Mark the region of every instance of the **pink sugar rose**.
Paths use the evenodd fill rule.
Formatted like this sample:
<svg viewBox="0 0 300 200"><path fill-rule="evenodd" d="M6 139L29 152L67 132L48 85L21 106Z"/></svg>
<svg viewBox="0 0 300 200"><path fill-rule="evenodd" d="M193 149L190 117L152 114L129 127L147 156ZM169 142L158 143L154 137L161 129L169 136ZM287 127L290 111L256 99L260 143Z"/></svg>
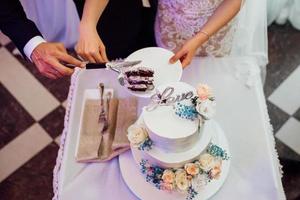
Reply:
<svg viewBox="0 0 300 200"><path fill-rule="evenodd" d="M174 182L175 178L175 173L171 170L166 169L163 173L162 178L163 182L166 183L170 183L170 184Z"/></svg>
<svg viewBox="0 0 300 200"><path fill-rule="evenodd" d="M212 91L210 87L208 85L204 84L199 84L197 88L197 94L200 100L202 101L207 99L211 97L212 97Z"/></svg>
<svg viewBox="0 0 300 200"><path fill-rule="evenodd" d="M164 183L166 182L162 183L161 187L163 187L160 189L168 191L172 191L174 188L174 184L172 183Z"/></svg>
<svg viewBox="0 0 300 200"><path fill-rule="evenodd" d="M184 167L187 173L188 174L193 176L198 174L199 173L199 169L198 165L197 165L193 163L186 163Z"/></svg>
<svg viewBox="0 0 300 200"><path fill-rule="evenodd" d="M221 171L221 167L220 166L216 166L210 170L209 175L210 177L214 179L218 179L220 177Z"/></svg>
<svg viewBox="0 0 300 200"><path fill-rule="evenodd" d="M210 177L214 179L218 179L219 178L221 173L222 162L221 160L217 160L213 163L215 163L213 168L210 170L209 175Z"/></svg>

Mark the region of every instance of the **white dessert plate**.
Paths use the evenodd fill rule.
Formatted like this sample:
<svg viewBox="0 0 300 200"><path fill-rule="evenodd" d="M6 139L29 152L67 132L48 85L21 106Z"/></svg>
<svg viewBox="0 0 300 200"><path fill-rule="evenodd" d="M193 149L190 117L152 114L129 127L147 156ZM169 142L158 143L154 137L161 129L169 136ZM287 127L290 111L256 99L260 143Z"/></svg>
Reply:
<svg viewBox="0 0 300 200"><path fill-rule="evenodd" d="M154 71L154 89L149 91L141 92L127 90L132 94L138 97L146 98L152 96L155 92L157 86L171 82L175 82L180 81L182 74L182 66L180 60L175 63L170 65L169 60L174 54L174 53L168 50L162 48L156 47L147 47L149 48L144 48L134 52L127 57L126 60L127 61L141 60L142 62L136 66L141 66L153 69Z"/></svg>
<svg viewBox="0 0 300 200"><path fill-rule="evenodd" d="M187 195L177 192L169 192L158 190L153 184L146 182L144 175L140 171L139 165L138 165L135 160L140 158L134 158L130 150L125 153L120 155L119 158L120 169L124 180L129 188L139 199L148 200L158 199L165 200L185 200ZM229 172L230 166L230 159L223 162L222 165L222 172L219 178L210 182L200 190L193 200L205 200L211 198L214 194L218 192L221 187L224 183ZM227 150L226 151L230 157L230 154L227 140L223 131L216 122L215 125L215 130L212 140L213 143Z"/></svg>

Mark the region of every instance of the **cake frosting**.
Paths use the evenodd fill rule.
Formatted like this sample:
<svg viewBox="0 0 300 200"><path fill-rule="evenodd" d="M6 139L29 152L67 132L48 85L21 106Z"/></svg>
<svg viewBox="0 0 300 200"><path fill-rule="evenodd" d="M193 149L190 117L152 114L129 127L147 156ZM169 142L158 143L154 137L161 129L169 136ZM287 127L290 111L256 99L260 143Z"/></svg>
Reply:
<svg viewBox="0 0 300 200"><path fill-rule="evenodd" d="M166 102L166 105L162 105L157 107L153 110L148 110L146 107L143 111L143 117L144 123L148 131L150 139L155 143L155 146L160 147L163 151L170 152L180 152L185 151L189 149L195 144L199 137L199 125L198 121L186 120L182 120L182 118L178 117L174 111L175 100L179 95L180 99L185 94L189 92L196 93L195 89L191 86L185 83L181 82L178 82L166 85L165 85L158 88L158 92L163 93L167 87L172 86L173 90L165 94L166 98L174 102ZM188 105L191 105L191 101L190 98L186 99L184 98L180 101Z"/></svg>
<svg viewBox="0 0 300 200"><path fill-rule="evenodd" d="M214 130L212 126L212 122L206 122L196 135L197 137L189 146L188 148L184 147L185 150L177 151L173 151L167 150L162 146L156 145L158 144L154 142L151 150L147 151L141 151L136 148L132 148L132 152L134 157L135 157L137 162L139 162L139 158L147 159L150 162L158 166L165 168L178 168L191 161L197 159L201 153L205 151L209 143L211 142L213 133ZM143 126L141 120L139 123ZM181 146L181 144L176 146Z"/></svg>

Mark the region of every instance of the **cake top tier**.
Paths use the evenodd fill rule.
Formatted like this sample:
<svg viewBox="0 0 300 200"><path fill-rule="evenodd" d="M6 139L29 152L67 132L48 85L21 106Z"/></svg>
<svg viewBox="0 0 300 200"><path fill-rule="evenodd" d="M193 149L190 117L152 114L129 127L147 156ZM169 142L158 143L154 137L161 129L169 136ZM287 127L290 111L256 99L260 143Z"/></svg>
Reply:
<svg viewBox="0 0 300 200"><path fill-rule="evenodd" d="M144 111L143 116L144 122L149 131L160 137L168 139L183 139L193 135L198 131L199 121L197 120L190 120L184 119L180 117L176 114L175 109L176 104L180 102L185 105L192 106L192 99L196 94L196 90L191 86L183 82L176 82L165 85L159 87L158 92L159 96L153 96L151 101L154 101L154 105L148 106ZM155 103L160 100L165 102L163 104L155 107Z"/></svg>

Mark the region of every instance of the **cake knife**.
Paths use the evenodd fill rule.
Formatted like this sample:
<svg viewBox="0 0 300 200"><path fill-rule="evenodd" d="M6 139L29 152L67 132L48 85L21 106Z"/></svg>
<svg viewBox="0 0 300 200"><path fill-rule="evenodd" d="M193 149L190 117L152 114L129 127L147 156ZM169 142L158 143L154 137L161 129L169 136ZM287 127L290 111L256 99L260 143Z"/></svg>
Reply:
<svg viewBox="0 0 300 200"><path fill-rule="evenodd" d="M121 86L124 86L125 84L125 80L124 76L121 71L122 68L131 67L141 63L142 62L141 60L133 61L123 61L117 60L119 61L115 61L104 63L86 63L86 69L109 69L119 74L118 78L117 79ZM77 67L71 64L65 64L67 67L72 68Z"/></svg>
<svg viewBox="0 0 300 200"><path fill-rule="evenodd" d="M107 68L117 72L120 73L120 70L118 69L123 68L130 67L141 63L141 60L136 60L138 61L116 61L100 63L91 63L87 62L85 65L85 68L88 69L105 69ZM72 64L68 64L67 62L66 66L70 68L75 68L76 66Z"/></svg>

